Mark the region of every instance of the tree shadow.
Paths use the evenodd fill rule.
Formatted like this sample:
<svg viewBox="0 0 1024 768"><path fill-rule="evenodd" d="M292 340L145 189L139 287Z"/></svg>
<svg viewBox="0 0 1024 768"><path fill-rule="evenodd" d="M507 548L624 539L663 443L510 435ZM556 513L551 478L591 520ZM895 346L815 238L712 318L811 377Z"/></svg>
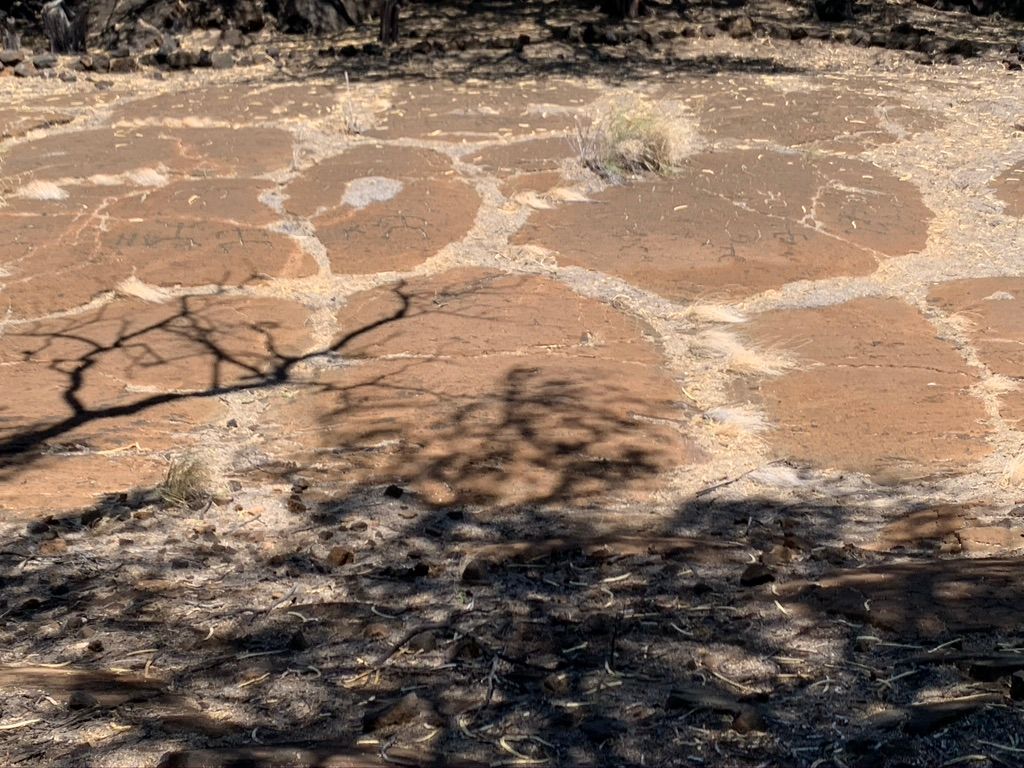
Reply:
<svg viewBox="0 0 1024 768"><path fill-rule="evenodd" d="M923 765L981 749L992 765L1012 764L1012 753L978 748L977 739L1014 749L1005 737L1024 717L1009 697L1009 677L1024 666L1016 611L1024 597L1018 560L944 557L912 547L897 555L837 544L848 521L870 512L849 500L792 503L755 496L693 499L667 520L630 534L609 533L582 514L557 537L525 508L508 509L496 520L482 508L426 504L407 491L364 487L268 522L256 537L230 501L199 510L157 510L115 498L0 542L3 588L0 627L9 657L27 665L2 669L10 719L31 720L11 743L6 758L39 755L55 726L73 743L96 724L113 718L119 731L68 756L48 754L51 764L72 765L164 746L166 766L289 765L486 765L502 759L544 760L553 765L671 765L698 759L707 765ZM751 559L765 566L772 580L750 579ZM46 542L67 542L60 555L43 555Z"/></svg>

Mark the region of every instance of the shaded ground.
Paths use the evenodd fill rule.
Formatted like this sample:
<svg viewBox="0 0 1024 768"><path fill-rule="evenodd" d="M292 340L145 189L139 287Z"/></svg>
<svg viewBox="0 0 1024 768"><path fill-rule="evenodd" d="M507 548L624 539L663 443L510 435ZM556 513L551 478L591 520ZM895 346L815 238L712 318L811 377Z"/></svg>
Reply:
<svg viewBox="0 0 1024 768"><path fill-rule="evenodd" d="M456 83L410 64L393 79L286 83L278 70L77 84L38 81L7 86L0 186L0 377L0 761L13 765L874 765L1019 765L1024 690L1022 465L1024 268L1019 216L1021 98L995 61L925 70L903 57L829 46L693 40L681 70L625 89L585 76ZM687 152L672 177L607 181L582 167L579 138L594 116L639 98L672 115ZM208 497L188 508L160 503L157 485L182 457L199 457L212 475ZM754 45L767 65L749 66Z"/></svg>

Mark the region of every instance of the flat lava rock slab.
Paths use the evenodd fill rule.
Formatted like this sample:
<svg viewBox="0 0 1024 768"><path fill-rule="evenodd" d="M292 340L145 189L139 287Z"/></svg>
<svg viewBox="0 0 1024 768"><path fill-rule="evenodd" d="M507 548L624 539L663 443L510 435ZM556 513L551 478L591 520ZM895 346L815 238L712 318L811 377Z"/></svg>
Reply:
<svg viewBox="0 0 1024 768"><path fill-rule="evenodd" d="M591 200L536 212L515 237L513 243L539 245L556 252L559 263L598 270L676 300L710 296L743 297L797 280L871 274L881 259L924 248L930 214L915 187L864 161L752 150L737 150L693 156L674 178L614 186L592 196Z"/></svg>
<svg viewBox="0 0 1024 768"><path fill-rule="evenodd" d="M211 177L202 179L176 179L164 186L137 191L133 195L121 197L106 209L113 218L150 220L160 218L213 220L242 224L253 227L267 226L281 218L272 209L260 202L261 196L277 188L274 182L264 179Z"/></svg>
<svg viewBox="0 0 1024 768"><path fill-rule="evenodd" d="M1024 278L981 278L952 281L933 286L928 295L929 301L945 311L958 315L964 320L973 345L982 361L993 373L1024 380Z"/></svg>
<svg viewBox="0 0 1024 768"><path fill-rule="evenodd" d="M306 170L284 189L284 207L291 213L310 218L320 242L326 247L332 270L338 274L358 274L410 270L437 253L447 245L462 239L473 225L481 201L473 187L456 177L449 158L438 152L414 148L365 145L326 159Z"/></svg>
<svg viewBox="0 0 1024 768"><path fill-rule="evenodd" d="M1024 424L1024 278L980 278L947 282L933 287L929 293L929 301L948 313L953 313L964 322L966 332L981 361L992 373L1008 377L1016 383L1018 388L1000 395L1001 415L1014 424Z"/></svg>
<svg viewBox="0 0 1024 768"><path fill-rule="evenodd" d="M464 159L483 168L488 172L503 177L524 173L536 173L560 169L565 160L574 156L575 152L567 137L554 137L491 145L477 152L469 153Z"/></svg>
<svg viewBox="0 0 1024 768"><path fill-rule="evenodd" d="M144 282L165 286L214 284L223 287L252 283L275 277L304 277L317 273L317 263L291 238L252 223L272 218L256 206L250 223L211 218L198 209L188 217L173 217L175 205L187 205L187 200L168 200L168 215L159 214L159 210L135 199L109 207L126 215L126 219L84 215L0 216L0 227L11 223L12 241L0 246L0 307L9 308L16 317L29 318L77 307L116 287L122 281L133 276ZM211 200L211 205L230 207L236 203L225 198Z"/></svg>
<svg viewBox="0 0 1024 768"><path fill-rule="evenodd" d="M362 145L325 159L302 172L283 189L285 209L293 214L308 217L343 206L353 184L368 179L386 179L397 181L401 185L413 180L429 180L441 176L454 176L451 160L441 152L411 147L393 147L376 144ZM391 198L380 195L377 202L383 202Z"/></svg>
<svg viewBox="0 0 1024 768"><path fill-rule="evenodd" d="M600 501L623 496L648 497L659 489L661 475L701 460L700 452L679 428L679 387L665 374L657 346L644 338L645 328L598 302L574 295L565 287L548 279L475 270L458 270L356 295L339 315L342 333L352 337L338 352L353 363L315 375L303 396L277 402L266 412L267 449L325 484L360 485L399 481L432 503L483 503L502 508L527 503Z"/></svg>
<svg viewBox="0 0 1024 768"><path fill-rule="evenodd" d="M183 450L200 430L222 417L224 406L215 394L278 382L277 372L287 367L287 360L311 351L306 308L288 300L238 297L199 296L157 304L121 299L89 313L17 325L0 337L0 366L6 382L0 393L0 479L0 509L19 514L50 509L60 511L87 506L100 497L154 485L166 470L166 463L152 456L152 451Z"/></svg>
<svg viewBox="0 0 1024 768"><path fill-rule="evenodd" d="M710 87L687 95L681 100L692 108L704 133L716 140L733 139L795 147L812 146L833 151L857 154L873 146L890 143L905 135L934 129L939 116L930 111L906 105L897 94L878 95L848 87L842 79L832 83L824 76L821 89L783 90L754 81L732 78L724 83L721 78L712 79Z"/></svg>
<svg viewBox="0 0 1024 768"><path fill-rule="evenodd" d="M152 488L162 480L167 470L167 463L151 456L131 455L100 455L84 454L48 454L28 465L8 469L0 467L0 514L7 523L57 516L78 514L107 498L139 488Z"/></svg>
<svg viewBox="0 0 1024 768"><path fill-rule="evenodd" d="M74 116L62 112L33 109L6 107L8 108L0 108L0 140L20 137L33 130L45 128L70 122Z"/></svg>
<svg viewBox="0 0 1024 768"><path fill-rule="evenodd" d="M963 471L987 453L984 406L966 390L977 381L955 349L937 338L933 329L916 310L899 300L870 298L830 307L769 312L755 318L744 327L744 334L762 345L788 350L799 366L798 370L762 381L749 395L764 404L775 427L768 438L776 455L807 464L870 473L878 479L896 477L905 471L932 473Z"/></svg>
<svg viewBox="0 0 1024 768"><path fill-rule="evenodd" d="M201 120L253 124L293 118L319 118L331 115L338 105L342 87L323 84L289 85L268 88L239 83L205 88L199 88L145 98L126 103L116 109L112 115L113 121L147 121L155 118L169 120Z"/></svg>
<svg viewBox="0 0 1024 768"><path fill-rule="evenodd" d="M1004 202L1005 206L1004 210L1007 215L1018 217L1024 216L1024 162L1019 162L998 176L993 183L997 198Z"/></svg>
<svg viewBox="0 0 1024 768"><path fill-rule="evenodd" d="M89 128L67 134L57 134L17 144L5 156L2 171L4 177L19 179L23 184L31 180L55 181L66 178L86 178L94 176L115 176L142 169L164 168L171 172L201 175L208 174L247 177L288 169L293 162L292 139L286 131L264 127L228 128L224 127L170 128L147 126L140 127Z"/></svg>
<svg viewBox="0 0 1024 768"><path fill-rule="evenodd" d="M258 383L292 358L310 351L312 342L307 328L308 310L298 303L282 299L218 296L188 296L154 304L136 299L119 299L90 312L11 326L0 339L0 361L32 364L67 376L70 384L72 373L81 369L76 391L86 406L111 400L101 392L143 388L175 392L193 392ZM96 398L90 398L94 386L97 390Z"/></svg>
<svg viewBox="0 0 1024 768"><path fill-rule="evenodd" d="M396 86L392 95L392 107L377 117L380 122L367 134L391 138L402 137L465 137L485 135L519 135L569 130L573 127L575 114L597 96L597 92L579 85L550 80L545 82L522 81L515 84L473 83L458 85L439 83L415 83Z"/></svg>

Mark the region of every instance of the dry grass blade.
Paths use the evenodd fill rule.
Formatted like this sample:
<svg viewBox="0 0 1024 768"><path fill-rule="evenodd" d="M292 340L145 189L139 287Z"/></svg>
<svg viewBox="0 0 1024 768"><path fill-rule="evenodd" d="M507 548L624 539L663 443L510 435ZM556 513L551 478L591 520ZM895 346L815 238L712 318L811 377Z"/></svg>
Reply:
<svg viewBox="0 0 1024 768"><path fill-rule="evenodd" d="M1024 485L1024 451L1009 461L1004 469L1003 478L1003 485L1016 486Z"/></svg>
<svg viewBox="0 0 1024 768"><path fill-rule="evenodd" d="M210 468L202 458L194 456L186 456L172 461L164 480L158 488L159 497L169 505L183 507L197 507L209 500L212 494L212 474Z"/></svg>
<svg viewBox="0 0 1024 768"><path fill-rule="evenodd" d="M681 157L691 149L694 143L694 132L688 120L641 99L629 99L611 105L604 114L587 124L577 122L575 132L569 141L583 166L605 179L616 180L622 177L647 174L670 175L674 172Z"/></svg>

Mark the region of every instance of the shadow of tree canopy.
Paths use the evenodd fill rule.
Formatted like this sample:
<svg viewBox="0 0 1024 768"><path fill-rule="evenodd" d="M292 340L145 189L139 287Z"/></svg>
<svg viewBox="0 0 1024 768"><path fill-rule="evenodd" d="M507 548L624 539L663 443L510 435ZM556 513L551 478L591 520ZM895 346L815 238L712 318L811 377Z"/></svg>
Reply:
<svg viewBox="0 0 1024 768"><path fill-rule="evenodd" d="M514 358L467 383L464 368L445 379L442 362L378 356L376 349L409 333L402 326L418 316L486 323L495 284L484 280L475 301L451 292L424 298L402 283L330 345L299 353L265 321L216 322L218 302L183 299L150 318L107 312L14 331L23 359L63 377L67 417L24 425L4 437L6 483L37 461L47 441L71 438L78 429L157 408L169 400L283 389L323 435L324 452L267 454L264 465L231 468L232 490L194 508L159 506L150 487L106 496L92 506L6 528L0 545L0 633L5 765L160 762L165 766L491 765L505 761L567 765L883 765L932 765L980 750L991 765L1008 764L1023 716L1011 680L1024 666L1018 610L1023 598L1019 559L944 557L911 538L895 553L845 545L843 530L875 509L864 495L795 501L713 487L669 511L628 501L630 487L656 485L667 469L662 444L637 431L637 402L610 377L573 377ZM117 369L164 379L185 369L198 385L105 405L89 398L90 382L117 352ZM275 444L304 429L295 417L268 440ZM411 490L444 483L447 499Z"/></svg>
<svg viewBox="0 0 1024 768"><path fill-rule="evenodd" d="M490 765L503 760L544 760L551 765L765 765L932 765L967 754L983 754L991 765L1013 764L1007 735L1020 727L1023 712L1008 697L1007 680L1022 664L1015 612L1022 599L1018 562L930 558L910 562L833 544L846 519L865 513L848 502L791 504L759 498L693 500L667 521L631 536L604 533L581 513L560 537L545 535L543 519L523 508L491 522L476 509L428 505L376 486L262 521L226 502L195 510L159 509L111 497L90 509L7 535L0 548L3 589L0 624L8 666L0 668L7 721L26 722L3 747L7 764L75 765L164 753L163 766ZM763 560L782 545L793 552L791 561L770 561L774 582L741 586L753 554ZM90 729L110 721L117 727L96 741ZM842 572L855 575L849 586L829 586ZM297 485L303 499L317 489Z"/></svg>
<svg viewBox="0 0 1024 768"><path fill-rule="evenodd" d="M400 284L393 289L397 302L393 315L343 334L329 345L300 354L290 354L278 348L273 325L260 320L248 321L217 316L222 306L215 298L187 296L136 314L116 315L127 306L124 302L110 303L91 316L32 323L6 330L3 336L5 362L16 360L27 365L44 365L57 379L55 391L65 406L66 415L25 424L12 415L5 417L8 426L0 436L0 472L9 472L34 460L47 442L62 440L79 429L138 414L169 403L215 397L288 383L296 367L319 356L339 353L361 335L404 315L407 308ZM156 393L134 396L127 391L113 403L102 402L110 394L95 386L105 373L110 367L129 379L142 371L164 386ZM2 405L0 412L13 412L13 405Z"/></svg>

